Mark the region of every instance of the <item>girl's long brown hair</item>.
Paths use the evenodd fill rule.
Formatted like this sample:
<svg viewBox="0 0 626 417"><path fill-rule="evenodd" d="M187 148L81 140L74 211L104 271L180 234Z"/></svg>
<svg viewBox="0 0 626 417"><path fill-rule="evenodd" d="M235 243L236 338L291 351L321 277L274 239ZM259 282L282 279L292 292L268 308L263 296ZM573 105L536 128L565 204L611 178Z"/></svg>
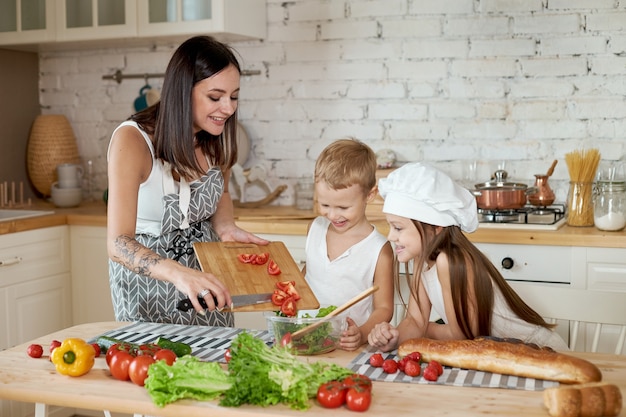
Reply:
<svg viewBox="0 0 626 417"><path fill-rule="evenodd" d="M521 299L487 257L476 247L469 240L457 226L444 227L437 235L435 226L412 220L415 226L420 234L423 248L421 256L415 259L416 265L423 265L428 261L435 261L439 253L446 253L450 269L450 280L453 303L457 322L466 338L471 339L480 336L489 336L491 332L491 324L494 301L493 281L498 286L512 311L523 320L529 323L552 329L553 324L548 323L536 312ZM471 328L470 317L470 306L468 295L468 272L474 275L473 291L475 295L477 312L478 328L478 334L474 334ZM422 280L417 276L411 277L408 273L406 277L413 297L419 303L418 291ZM400 273L396 273L396 288L399 288ZM416 268L418 275L422 268Z"/></svg>
<svg viewBox="0 0 626 417"><path fill-rule="evenodd" d="M236 132L237 128L237 111L226 122L224 132L217 137L205 131L198 132L194 143L193 124L192 89L196 83L214 75L232 64L241 73L239 62L230 47L208 36L196 36L182 43L174 53L167 67L162 88L160 101L154 105L131 116L130 120L136 121L142 129L152 136L157 158L170 163L177 172L185 177L190 178L204 174L195 156L195 145L200 146L212 165L219 166L224 170L233 166L237 160Z"/></svg>

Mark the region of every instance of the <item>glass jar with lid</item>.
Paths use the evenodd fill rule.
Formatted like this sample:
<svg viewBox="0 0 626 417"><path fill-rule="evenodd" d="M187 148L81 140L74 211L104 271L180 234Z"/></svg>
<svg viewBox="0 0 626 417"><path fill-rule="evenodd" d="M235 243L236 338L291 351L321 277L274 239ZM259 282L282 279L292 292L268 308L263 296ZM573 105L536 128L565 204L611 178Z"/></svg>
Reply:
<svg viewBox="0 0 626 417"><path fill-rule="evenodd" d="M597 188L594 203L594 226L600 230L609 231L621 231L626 225L626 182L622 181L598 181L596 184Z"/></svg>

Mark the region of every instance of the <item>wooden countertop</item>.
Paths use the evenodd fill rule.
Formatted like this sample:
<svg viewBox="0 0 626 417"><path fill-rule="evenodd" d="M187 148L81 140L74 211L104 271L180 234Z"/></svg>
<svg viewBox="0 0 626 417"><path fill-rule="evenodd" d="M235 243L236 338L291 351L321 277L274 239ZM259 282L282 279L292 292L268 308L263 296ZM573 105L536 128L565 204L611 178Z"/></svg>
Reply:
<svg viewBox="0 0 626 417"><path fill-rule="evenodd" d="M592 227L571 227L564 225L558 230L531 230L511 228L481 228L467 236L475 243L519 244L532 245L603 247L612 248L626 248L626 231L612 232L604 232ZM235 209L237 224L244 229L254 233L304 236L309 223L315 215L312 211L298 210L290 206L267 206L254 209ZM45 201L38 201L28 209L54 210L55 214L0 222L0 234L11 233L66 224L71 225L98 226L106 227L106 206L101 202L82 203L78 208L60 209ZM384 234L388 234L388 226L383 217L375 216L369 219Z"/></svg>
<svg viewBox="0 0 626 417"><path fill-rule="evenodd" d="M0 352L0 398L35 403L126 413L136 413L166 417L205 417L210 416L231 417L254 416L288 416L301 417L305 415L338 416L355 416L348 408L325 409L314 404L307 412L294 410L282 405L265 407L245 406L234 408L219 407L215 401L208 402L181 400L160 409L154 405L145 389L129 382L115 380L110 375L103 357L98 358L94 367L87 375L74 378L57 374L53 366L46 358L32 359L26 355L26 348L31 343L38 343L47 347L52 339L62 340L68 337L79 337L86 340L127 324L118 322L104 322L79 325L53 333L4 351ZM374 381L372 405L367 412L368 416L413 415L416 410L427 410L426 414L430 416L452 416L517 415L544 417L548 415L544 406L541 392L498 388L461 387L450 385L399 383ZM571 353L595 363L602 371L604 381L618 385L622 392L626 394L626 357L608 354ZM358 353L337 350L326 355L311 357L302 357L303 360L322 360L346 366ZM626 410L622 410L621 416L626 415Z"/></svg>

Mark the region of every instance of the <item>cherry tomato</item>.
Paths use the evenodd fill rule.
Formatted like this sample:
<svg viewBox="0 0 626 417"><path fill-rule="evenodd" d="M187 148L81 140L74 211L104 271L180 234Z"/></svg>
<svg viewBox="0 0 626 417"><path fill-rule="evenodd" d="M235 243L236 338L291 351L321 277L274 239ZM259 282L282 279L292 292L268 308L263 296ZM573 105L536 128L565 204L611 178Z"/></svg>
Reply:
<svg viewBox="0 0 626 417"><path fill-rule="evenodd" d="M272 275L277 275L281 274L281 272L280 268L274 260L270 259L268 262L268 266L267 269L269 274Z"/></svg>
<svg viewBox="0 0 626 417"><path fill-rule="evenodd" d="M383 372L391 374L396 373L398 369L398 365L396 361L393 359L387 359L383 361L382 369L383 367Z"/></svg>
<svg viewBox="0 0 626 417"><path fill-rule="evenodd" d="M128 374L131 381L137 385L144 386L144 382L148 375L148 369L151 364L155 362L152 356L145 355L141 355L134 358L130 363L128 370Z"/></svg>
<svg viewBox="0 0 626 417"><path fill-rule="evenodd" d="M255 258L251 263L255 264L256 265L262 265L266 263L269 259L270 254L268 253L263 253L261 254L257 254Z"/></svg>
<svg viewBox="0 0 626 417"><path fill-rule="evenodd" d="M170 366L175 362L177 358L176 353L169 349L161 349L154 353L153 358L155 361L164 360L168 366Z"/></svg>
<svg viewBox="0 0 626 417"><path fill-rule="evenodd" d="M331 381L321 385L318 389L317 394L317 399L321 406L328 408L337 408L343 405L346 401L346 389L342 383L338 381Z"/></svg>
<svg viewBox="0 0 626 417"><path fill-rule="evenodd" d="M288 333L285 333L281 339L280 345L283 347L287 347L291 345L292 343L292 338L291 333L287 332Z"/></svg>
<svg viewBox="0 0 626 417"><path fill-rule="evenodd" d="M421 372L421 368L419 362L417 362L411 359L407 359L403 370L405 374L412 377L419 376Z"/></svg>
<svg viewBox="0 0 626 417"><path fill-rule="evenodd" d="M345 388L349 388L356 387L366 390L371 391L372 389L372 382L370 378L365 375L359 374L354 374L348 376L342 380Z"/></svg>
<svg viewBox="0 0 626 417"><path fill-rule="evenodd" d="M369 360L371 366L376 367L382 367L384 360L384 359L381 353L375 353L373 354L372 354Z"/></svg>
<svg viewBox="0 0 626 417"><path fill-rule="evenodd" d="M232 358L232 356L230 348L227 348L224 354L224 358L227 364L228 363L229 363Z"/></svg>
<svg viewBox="0 0 626 417"><path fill-rule="evenodd" d="M27 353L30 357L34 358L38 358L42 357L43 353L43 348L41 345L37 344L30 344L27 349Z"/></svg>
<svg viewBox="0 0 626 417"><path fill-rule="evenodd" d="M125 381L129 380L129 369L130 365L134 358L131 354L126 351L119 350L113 354L110 360L110 364L109 365L111 373L113 377L119 380Z"/></svg>
<svg viewBox="0 0 626 417"><path fill-rule="evenodd" d="M95 351L95 357L99 357L101 353L101 349L100 345L96 343L92 343L92 345Z"/></svg>
<svg viewBox="0 0 626 417"><path fill-rule="evenodd" d="M243 253L245 254L241 254L237 255L238 260L243 263L253 263L257 256L256 254L251 254Z"/></svg>
<svg viewBox="0 0 626 417"><path fill-rule="evenodd" d="M371 392L367 390L358 387L348 388L346 395L346 404L349 409L353 411L363 412L367 410L371 403Z"/></svg>
<svg viewBox="0 0 626 417"><path fill-rule="evenodd" d="M295 316L297 311L296 306L296 300L292 297L288 297L290 298L285 299L281 306L280 307L280 311L285 315L291 317Z"/></svg>
<svg viewBox="0 0 626 417"><path fill-rule="evenodd" d="M49 350L51 354L53 350L58 347L61 346L61 342L57 340L52 340L52 341L50 345L50 349Z"/></svg>

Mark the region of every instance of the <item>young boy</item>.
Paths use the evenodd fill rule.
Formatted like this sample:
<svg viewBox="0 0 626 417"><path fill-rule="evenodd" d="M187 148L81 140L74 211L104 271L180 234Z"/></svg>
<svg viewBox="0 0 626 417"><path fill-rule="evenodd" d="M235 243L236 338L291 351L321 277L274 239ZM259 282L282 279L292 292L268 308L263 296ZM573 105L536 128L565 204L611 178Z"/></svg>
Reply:
<svg viewBox="0 0 626 417"><path fill-rule="evenodd" d="M343 313L349 326L341 336L340 347L346 350L354 350L367 341L367 336L377 323L386 322L392 319L394 302L393 287L393 251L389 242L366 218L366 204L376 196L376 156L370 147L354 139L342 139L333 143L323 150L316 162L315 171L315 188L318 208L321 215L312 221L307 231L305 278L322 306L339 306L373 285L377 285L379 290Z"/></svg>

